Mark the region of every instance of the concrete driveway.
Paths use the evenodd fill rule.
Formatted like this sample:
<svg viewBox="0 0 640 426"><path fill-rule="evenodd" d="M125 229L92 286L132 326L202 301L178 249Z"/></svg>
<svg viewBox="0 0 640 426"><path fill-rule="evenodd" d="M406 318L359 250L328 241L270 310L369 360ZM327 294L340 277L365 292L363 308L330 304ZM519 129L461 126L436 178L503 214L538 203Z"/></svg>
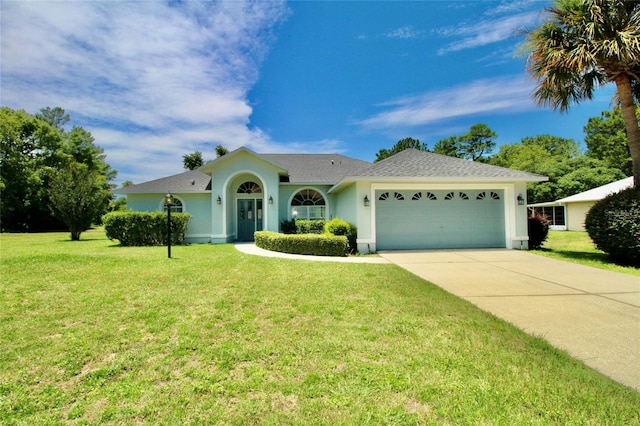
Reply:
<svg viewBox="0 0 640 426"><path fill-rule="evenodd" d="M553 345L566 351L586 364L621 383L640 391L640 278L552 259L521 251L501 249L476 250L391 251L379 253L382 257L497 316L515 325L530 334L544 338Z"/></svg>

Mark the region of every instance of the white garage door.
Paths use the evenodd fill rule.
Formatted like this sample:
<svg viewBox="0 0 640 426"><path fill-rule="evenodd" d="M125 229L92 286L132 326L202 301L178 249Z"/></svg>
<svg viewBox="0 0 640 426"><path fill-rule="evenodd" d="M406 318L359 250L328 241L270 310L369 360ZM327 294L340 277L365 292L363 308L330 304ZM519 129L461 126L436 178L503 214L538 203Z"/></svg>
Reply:
<svg viewBox="0 0 640 426"><path fill-rule="evenodd" d="M504 208L504 194L502 190L452 190L440 191L418 190L380 190L375 192L376 234L378 250L403 249L456 248L478 248L505 247Z"/></svg>

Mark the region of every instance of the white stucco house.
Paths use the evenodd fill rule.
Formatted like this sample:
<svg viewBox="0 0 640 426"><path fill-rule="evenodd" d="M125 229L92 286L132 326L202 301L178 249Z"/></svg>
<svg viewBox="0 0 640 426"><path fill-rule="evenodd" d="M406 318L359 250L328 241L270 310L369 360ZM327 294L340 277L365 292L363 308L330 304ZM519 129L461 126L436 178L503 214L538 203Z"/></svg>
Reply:
<svg viewBox="0 0 640 426"><path fill-rule="evenodd" d="M535 209L548 216L551 221L550 229L556 230L585 231L585 223L586 215L593 205L598 201L610 194L615 193L633 186L633 176L632 176L564 198L551 202L531 204L528 208Z"/></svg>
<svg viewBox="0 0 640 426"><path fill-rule="evenodd" d="M186 240L192 243L222 243L253 240L253 232L260 230L280 231L282 221L293 219L328 219L339 217L356 225L358 229L358 250L363 253L392 249L463 248L495 247L527 249L527 224L526 183L548 180L543 176L411 149L403 151L378 163L371 163L337 154L264 154L242 147L210 162L195 170L119 189L115 193L126 195L129 209L139 211L160 211L164 210L164 194L171 192L177 202L173 210L188 212L193 216L187 231Z"/></svg>

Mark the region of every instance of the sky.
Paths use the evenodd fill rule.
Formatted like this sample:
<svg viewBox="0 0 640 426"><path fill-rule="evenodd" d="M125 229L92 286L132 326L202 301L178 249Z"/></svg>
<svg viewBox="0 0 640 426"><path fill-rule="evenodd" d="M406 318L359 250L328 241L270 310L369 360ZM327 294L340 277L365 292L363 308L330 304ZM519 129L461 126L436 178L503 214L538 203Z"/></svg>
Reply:
<svg viewBox="0 0 640 426"><path fill-rule="evenodd" d="M497 134L497 145L517 143L524 137L548 134L582 141L587 120L612 107L612 85L597 90L594 100L572 107L567 114L536 105L531 95L536 83L527 75L523 31L541 24L548 1L515 0L511 1L297 1L293 2L135 1L4 1L0 2L0 105L34 114L44 107L62 107L72 118L68 126L79 125L91 132L97 145L104 149L107 163L118 171L117 184L127 180L138 183L183 172L182 155L201 150L206 161L215 158L215 146L220 144L231 150L244 146L259 153L337 153L372 162L380 149L392 147L398 140L411 136L432 148L439 140L467 132L473 124L484 123Z"/></svg>

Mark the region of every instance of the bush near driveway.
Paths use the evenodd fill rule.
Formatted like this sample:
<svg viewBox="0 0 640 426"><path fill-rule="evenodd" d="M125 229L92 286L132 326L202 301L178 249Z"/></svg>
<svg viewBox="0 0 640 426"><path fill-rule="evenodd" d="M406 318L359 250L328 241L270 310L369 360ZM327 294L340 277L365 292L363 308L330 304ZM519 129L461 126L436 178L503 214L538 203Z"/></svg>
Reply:
<svg viewBox="0 0 640 426"><path fill-rule="evenodd" d="M529 249L540 249L544 242L548 236L550 222L547 216L542 214L535 209L534 212L528 217L528 221Z"/></svg>
<svg viewBox="0 0 640 426"><path fill-rule="evenodd" d="M585 225L587 232L598 248L611 256L613 260L619 263L636 266L640 266L640 187L633 187L605 197L595 204L586 215Z"/></svg>

